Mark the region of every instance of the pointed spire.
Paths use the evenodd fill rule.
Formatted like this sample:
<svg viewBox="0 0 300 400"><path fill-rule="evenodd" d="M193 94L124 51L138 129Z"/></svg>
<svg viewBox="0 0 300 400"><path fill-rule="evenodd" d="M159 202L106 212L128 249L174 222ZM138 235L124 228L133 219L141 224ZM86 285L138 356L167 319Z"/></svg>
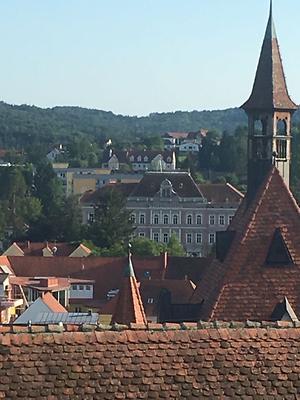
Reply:
<svg viewBox="0 0 300 400"><path fill-rule="evenodd" d="M247 102L241 106L246 110L261 110L268 111L276 109L290 110L292 111L298 108L289 96L286 83L279 47L273 17L273 9L272 0L270 2L270 9L268 22L262 47L252 92L250 97Z"/></svg>
<svg viewBox="0 0 300 400"><path fill-rule="evenodd" d="M274 22L273 17L273 9L272 0L270 0L270 5L269 18L268 22L265 37L265 41L267 37L270 40L277 39L276 31Z"/></svg>
<svg viewBox="0 0 300 400"><path fill-rule="evenodd" d="M139 286L136 279L132 262L131 254L130 249L131 246L129 246L128 257L128 261L124 269L122 286L118 295L118 298L114 314L112 318L112 323L124 324L129 326L131 322L132 323L141 324L145 325L147 322L145 313L141 297L139 290Z"/></svg>

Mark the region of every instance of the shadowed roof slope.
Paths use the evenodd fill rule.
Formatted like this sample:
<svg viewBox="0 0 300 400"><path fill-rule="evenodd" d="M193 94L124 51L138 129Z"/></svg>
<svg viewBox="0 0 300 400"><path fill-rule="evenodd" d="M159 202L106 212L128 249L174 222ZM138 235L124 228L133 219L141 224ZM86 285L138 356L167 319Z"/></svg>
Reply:
<svg viewBox="0 0 300 400"><path fill-rule="evenodd" d="M288 93L279 47L272 14L272 2L271 2L269 18L261 51L255 79L251 96L241 107L246 110L269 110L275 109L296 110L298 107L291 99Z"/></svg>
<svg viewBox="0 0 300 400"><path fill-rule="evenodd" d="M129 254L128 259L128 263L125 267L123 272L124 276L122 285L120 291L118 295L118 300L116 305L115 312L112 317L112 322L122 324L128 325L131 323L146 324L146 318L141 297L140 294L137 281L135 277L134 271L131 258L131 254Z"/></svg>
<svg viewBox="0 0 300 400"><path fill-rule="evenodd" d="M299 208L293 196L285 184L277 169L274 166L261 186L252 202L248 207L244 200L227 231L234 231L235 235L224 262L214 261L210 267L206 269L193 297L193 302L199 302L203 301L201 318L215 320L244 320L248 319L257 320L269 320L276 305L286 296L298 316L300 315L300 213ZM280 233L291 258L291 262L283 264L276 262L270 264L266 262L269 251L274 239L274 233L280 228Z"/></svg>
<svg viewBox="0 0 300 400"><path fill-rule="evenodd" d="M181 197L198 197L203 198L202 194L200 190L197 186L190 174L186 172L147 172L131 194L132 197L153 197L159 192L161 183L166 180L170 181L172 185L174 191Z"/></svg>
<svg viewBox="0 0 300 400"><path fill-rule="evenodd" d="M204 184L197 184L200 190L203 195L209 203L240 203L245 196L237 189L229 183L219 183L221 184L216 183L210 184L212 183L206 183Z"/></svg>

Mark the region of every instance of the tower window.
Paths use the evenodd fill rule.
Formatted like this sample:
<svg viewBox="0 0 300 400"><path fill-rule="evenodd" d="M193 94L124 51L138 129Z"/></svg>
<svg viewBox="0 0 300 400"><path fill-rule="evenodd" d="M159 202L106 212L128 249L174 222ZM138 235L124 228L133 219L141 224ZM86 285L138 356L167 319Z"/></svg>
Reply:
<svg viewBox="0 0 300 400"><path fill-rule="evenodd" d="M276 142L276 146L277 158L280 159L285 159L287 155L287 144L286 140L284 140L278 139Z"/></svg>
<svg viewBox="0 0 300 400"><path fill-rule="evenodd" d="M280 119L281 120L277 120L277 127L276 134L280 136L286 136L287 134L287 124L286 120Z"/></svg>

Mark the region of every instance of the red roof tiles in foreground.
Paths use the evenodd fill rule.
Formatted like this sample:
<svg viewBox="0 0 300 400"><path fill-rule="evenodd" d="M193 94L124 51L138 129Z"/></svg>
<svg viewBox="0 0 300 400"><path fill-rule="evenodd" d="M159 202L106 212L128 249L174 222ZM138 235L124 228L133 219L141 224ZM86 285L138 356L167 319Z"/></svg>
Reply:
<svg viewBox="0 0 300 400"><path fill-rule="evenodd" d="M269 320L276 305L286 297L299 318L300 314L300 209L276 168L274 167L248 207L245 199L233 219L228 231L236 232L224 262L216 261L204 271L203 277L197 288L192 301L198 303L203 301L201 318L212 320ZM279 228L284 242L293 263L283 265L279 263L273 265L266 262L274 234Z"/></svg>
<svg viewBox="0 0 300 400"><path fill-rule="evenodd" d="M299 393L300 355L299 350L300 328L242 328L232 329L227 327L198 329L195 323L191 329L180 330L179 326L172 324L172 331L160 325L155 325L156 330L139 330L82 332L76 331L53 333L63 328L58 326L48 326L52 332L45 332L45 326L33 326L30 330L43 333L0 333L0 398L7 399L72 400L145 399L235 399L260 400L273 399L296 400ZM25 327L14 326L13 330L26 332ZM78 327L74 326L69 328L75 331Z"/></svg>

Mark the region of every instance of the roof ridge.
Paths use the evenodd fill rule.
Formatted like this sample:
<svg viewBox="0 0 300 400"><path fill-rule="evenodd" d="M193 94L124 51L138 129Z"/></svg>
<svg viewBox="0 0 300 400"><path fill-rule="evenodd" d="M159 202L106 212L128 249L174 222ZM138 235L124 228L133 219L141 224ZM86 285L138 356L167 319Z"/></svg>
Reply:
<svg viewBox="0 0 300 400"><path fill-rule="evenodd" d="M237 329L242 331L253 330L253 328L260 330L266 330L269 332L273 330L281 330L296 329L300 331L300 321L291 322L285 321L256 321L250 320L238 321L234 320L228 321L221 321L216 319L211 321L186 322L180 323L156 323L138 324L132 323L129 325L111 324L113 325L93 324L64 324L58 323L48 324L50 323L32 325L24 324L15 325L11 324L0 324L0 346L2 340L9 335L28 335L33 336L46 334L49 339L49 333L56 335L66 332L73 334L79 332L88 335L92 332L111 332L115 334L128 331L132 335L133 332L145 331L150 333L155 331L159 332L172 331L197 331L208 330L217 331L227 329L228 331L232 330L236 331Z"/></svg>

